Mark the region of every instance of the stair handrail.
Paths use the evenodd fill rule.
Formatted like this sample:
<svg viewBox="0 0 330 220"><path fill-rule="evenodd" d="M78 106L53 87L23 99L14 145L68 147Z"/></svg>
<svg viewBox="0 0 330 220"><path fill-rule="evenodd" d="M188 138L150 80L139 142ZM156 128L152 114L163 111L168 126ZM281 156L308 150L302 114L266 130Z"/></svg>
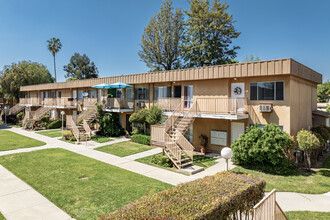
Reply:
<svg viewBox="0 0 330 220"><path fill-rule="evenodd" d="M78 142L80 142L80 134L79 130L76 125L72 118L70 117L67 118L69 124L71 125L72 132Z"/></svg>
<svg viewBox="0 0 330 220"><path fill-rule="evenodd" d="M192 106L186 113L181 120L177 126L179 127L179 126L183 124L184 119L186 119L188 117L194 117L197 111L197 105L196 101L195 101Z"/></svg>
<svg viewBox="0 0 330 220"><path fill-rule="evenodd" d="M183 136L181 132L177 132L177 138L176 143L180 146L183 151L187 153L187 154L191 159L193 162L193 153L195 149L191 143Z"/></svg>
<svg viewBox="0 0 330 220"><path fill-rule="evenodd" d="M95 109L97 108L96 105L97 101L95 101L92 105L88 106L87 109L82 112L83 113L79 115L77 120L77 124L79 124L79 122L83 121L84 118L85 120L86 115L89 115L91 111L97 110Z"/></svg>
<svg viewBox="0 0 330 220"><path fill-rule="evenodd" d="M181 163L181 150L177 145L166 132L165 135L165 145L167 148L180 163Z"/></svg>
<svg viewBox="0 0 330 220"><path fill-rule="evenodd" d="M179 116L181 111L181 109L183 102L181 102L175 109L173 112L164 123L165 131L166 132L172 127Z"/></svg>
<svg viewBox="0 0 330 220"><path fill-rule="evenodd" d="M15 115L21 111L25 108L25 106L21 106L18 102L17 104L10 108L8 114L9 115Z"/></svg>
<svg viewBox="0 0 330 220"><path fill-rule="evenodd" d="M91 137L91 131L90 127L85 119L83 119L83 127L85 131L86 131L88 136L89 136L90 139Z"/></svg>
<svg viewBox="0 0 330 220"><path fill-rule="evenodd" d="M52 110L52 108L46 107L42 107L38 109L37 109L34 114L32 118L39 120L42 118L40 117L42 117L48 113Z"/></svg>

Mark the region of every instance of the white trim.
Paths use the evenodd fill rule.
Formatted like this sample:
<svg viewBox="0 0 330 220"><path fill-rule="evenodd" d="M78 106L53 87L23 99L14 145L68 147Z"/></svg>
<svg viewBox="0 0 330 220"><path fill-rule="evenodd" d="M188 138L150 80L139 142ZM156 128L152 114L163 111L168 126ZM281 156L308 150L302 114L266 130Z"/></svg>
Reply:
<svg viewBox="0 0 330 220"><path fill-rule="evenodd" d="M249 116L248 114L236 115L232 115L214 114L196 114L192 117L201 118L219 119L237 120L245 119L249 118ZM169 116L173 114L172 112L163 112L163 115ZM178 114L175 114L179 116L184 116L183 112Z"/></svg>

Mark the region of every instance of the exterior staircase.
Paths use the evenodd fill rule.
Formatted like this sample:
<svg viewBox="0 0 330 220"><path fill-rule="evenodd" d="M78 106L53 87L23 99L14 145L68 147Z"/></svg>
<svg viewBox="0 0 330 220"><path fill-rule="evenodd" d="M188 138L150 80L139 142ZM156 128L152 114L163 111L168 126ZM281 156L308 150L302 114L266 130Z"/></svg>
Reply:
<svg viewBox="0 0 330 220"><path fill-rule="evenodd" d="M33 129L35 122L39 121L46 115L50 113L53 108L49 107L41 107L34 112L26 112L25 116L22 122L23 129L24 128L26 128L29 124Z"/></svg>
<svg viewBox="0 0 330 220"><path fill-rule="evenodd" d="M15 115L24 110L25 108L25 106L21 106L19 103L15 105L9 109L8 115Z"/></svg>
<svg viewBox="0 0 330 220"><path fill-rule="evenodd" d="M163 125L156 127L159 128L157 132L161 132L163 134L159 135L163 138L162 144L164 152L171 160L178 169L181 169L185 167L189 166L193 164L193 153L195 148L193 146L184 136L188 129L192 124L195 118L194 117L195 113L195 109L194 104L190 110L186 111L181 110L182 102L166 121Z"/></svg>
<svg viewBox="0 0 330 220"><path fill-rule="evenodd" d="M91 132L90 125L92 121L96 119L97 115L97 109L96 105L92 105L90 106L80 114L77 120L77 124L71 119L69 119L68 127L70 128L78 143L80 142L85 141L85 142L91 140Z"/></svg>

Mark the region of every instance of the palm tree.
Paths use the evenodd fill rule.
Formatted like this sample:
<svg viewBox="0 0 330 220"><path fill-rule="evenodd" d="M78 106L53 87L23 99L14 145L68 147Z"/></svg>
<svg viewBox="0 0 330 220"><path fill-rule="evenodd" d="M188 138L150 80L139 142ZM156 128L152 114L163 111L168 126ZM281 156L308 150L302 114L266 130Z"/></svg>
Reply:
<svg viewBox="0 0 330 220"><path fill-rule="evenodd" d="M47 40L48 46L48 50L52 53L54 60L54 67L55 79L55 83L56 81L56 71L55 56L57 52L61 49L62 45L60 41L60 39L54 37L49 40Z"/></svg>

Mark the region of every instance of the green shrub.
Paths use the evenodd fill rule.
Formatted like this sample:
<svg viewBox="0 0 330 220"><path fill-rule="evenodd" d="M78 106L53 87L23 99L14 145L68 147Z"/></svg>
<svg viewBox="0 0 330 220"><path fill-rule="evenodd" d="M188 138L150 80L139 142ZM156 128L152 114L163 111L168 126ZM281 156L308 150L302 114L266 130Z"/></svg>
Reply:
<svg viewBox="0 0 330 220"><path fill-rule="evenodd" d="M150 125L152 125L159 124L162 119L162 115L163 113L161 108L156 105L153 105L149 110L149 112L147 116L146 117L146 122Z"/></svg>
<svg viewBox="0 0 330 220"><path fill-rule="evenodd" d="M159 165L163 167L173 167L174 164L173 163L169 158L168 156L161 154L155 154L157 155L153 155L151 161L154 165L155 164Z"/></svg>
<svg viewBox="0 0 330 220"><path fill-rule="evenodd" d="M19 121L23 120L24 114L23 112L19 112L17 115L17 117Z"/></svg>
<svg viewBox="0 0 330 220"><path fill-rule="evenodd" d="M178 185L159 193L152 195L147 195L125 206L110 214L99 217L103 220L112 219L161 219L165 220L174 219L235 219L241 214L249 214L256 203L263 198L264 194L265 181L250 175L244 174L240 174L229 171L230 172L222 172L218 173L213 176L209 176L190 182Z"/></svg>
<svg viewBox="0 0 330 220"><path fill-rule="evenodd" d="M63 136L65 140L76 141L76 139L74 135L73 136L72 132L68 133L65 133Z"/></svg>
<svg viewBox="0 0 330 220"><path fill-rule="evenodd" d="M118 114L114 113L107 113L102 116L99 116L99 134L100 136L111 137L117 137L123 135L124 135L124 129L120 126L119 122L119 118Z"/></svg>
<svg viewBox="0 0 330 220"><path fill-rule="evenodd" d="M47 127L45 128L50 129L54 129L61 128L62 126L62 120L55 120L51 122L47 125ZM63 125L65 128L66 124L65 119L63 122Z"/></svg>
<svg viewBox="0 0 330 220"><path fill-rule="evenodd" d="M234 163L244 166L256 169L260 169L267 172L274 173L282 173L289 172L293 165L289 162L287 154L294 149L294 144L293 140L290 135L280 129L276 124L265 125L262 130L257 124L248 128L246 133L242 134L239 138L235 140L231 147L234 154L232 159Z"/></svg>
<svg viewBox="0 0 330 220"><path fill-rule="evenodd" d="M307 169L310 170L311 164L311 153L312 151L320 146L320 142L316 136L310 131L309 131L302 129L302 130L298 132L297 137L298 147L299 145L300 149L304 151L305 160L305 164Z"/></svg>
<svg viewBox="0 0 330 220"><path fill-rule="evenodd" d="M134 142L146 145L150 145L150 136L146 135L139 134L135 134L131 136L131 140Z"/></svg>
<svg viewBox="0 0 330 220"><path fill-rule="evenodd" d="M320 126L315 126L311 128L312 133L316 135L317 136L316 134L319 134L322 138L322 140L320 140L322 147L324 142L325 143L330 139L330 135L328 130L326 126L318 125Z"/></svg>

